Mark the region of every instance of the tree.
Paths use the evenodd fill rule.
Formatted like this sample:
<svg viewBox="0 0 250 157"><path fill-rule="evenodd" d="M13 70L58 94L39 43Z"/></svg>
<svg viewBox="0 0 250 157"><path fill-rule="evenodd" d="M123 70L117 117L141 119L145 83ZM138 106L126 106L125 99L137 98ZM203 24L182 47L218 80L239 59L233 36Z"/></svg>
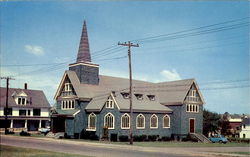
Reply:
<svg viewBox="0 0 250 157"><path fill-rule="evenodd" d="M206 136L208 136L209 132L211 132L216 133L219 129L220 131L221 119L221 115L217 113L208 111L209 110L204 109L203 116L203 134Z"/></svg>
<svg viewBox="0 0 250 157"><path fill-rule="evenodd" d="M225 113L224 113L221 119L221 134L227 136L225 135L230 135L231 133L230 128L231 130L231 126L229 124L229 120L228 119L229 113L227 112Z"/></svg>

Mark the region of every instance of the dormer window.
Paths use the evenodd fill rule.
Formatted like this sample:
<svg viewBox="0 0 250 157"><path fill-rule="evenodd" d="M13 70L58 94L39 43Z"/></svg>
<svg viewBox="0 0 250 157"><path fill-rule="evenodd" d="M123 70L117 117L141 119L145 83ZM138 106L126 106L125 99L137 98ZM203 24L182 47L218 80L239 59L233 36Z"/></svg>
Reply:
<svg viewBox="0 0 250 157"><path fill-rule="evenodd" d="M121 93L123 97L123 98L128 99L129 99L129 93Z"/></svg>
<svg viewBox="0 0 250 157"><path fill-rule="evenodd" d="M139 100L143 100L143 94L135 94L136 98Z"/></svg>
<svg viewBox="0 0 250 157"><path fill-rule="evenodd" d="M106 108L114 108L114 103L112 99L110 97L106 102Z"/></svg>
<svg viewBox="0 0 250 157"><path fill-rule="evenodd" d="M65 91L72 91L71 84L72 83L65 83Z"/></svg>
<svg viewBox="0 0 250 157"><path fill-rule="evenodd" d="M149 99L149 100L154 101L155 101L155 95L147 95Z"/></svg>
<svg viewBox="0 0 250 157"><path fill-rule="evenodd" d="M27 102L25 97L18 97L18 99L17 103L20 105L26 105Z"/></svg>

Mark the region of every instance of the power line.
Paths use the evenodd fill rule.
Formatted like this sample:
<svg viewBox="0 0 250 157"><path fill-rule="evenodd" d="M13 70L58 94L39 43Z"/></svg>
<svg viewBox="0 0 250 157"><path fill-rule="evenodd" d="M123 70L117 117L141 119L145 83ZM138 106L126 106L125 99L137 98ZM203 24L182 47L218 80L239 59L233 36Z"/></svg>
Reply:
<svg viewBox="0 0 250 157"><path fill-rule="evenodd" d="M199 27L191 29L184 30L176 32L165 34L154 36L143 38L131 40L133 42L141 42L139 41L155 38L162 37L178 34L188 32L196 30L198 30L211 27L220 25L224 24L231 23L244 20L249 19L249 17L245 17L243 18L232 20L222 22L209 25Z"/></svg>

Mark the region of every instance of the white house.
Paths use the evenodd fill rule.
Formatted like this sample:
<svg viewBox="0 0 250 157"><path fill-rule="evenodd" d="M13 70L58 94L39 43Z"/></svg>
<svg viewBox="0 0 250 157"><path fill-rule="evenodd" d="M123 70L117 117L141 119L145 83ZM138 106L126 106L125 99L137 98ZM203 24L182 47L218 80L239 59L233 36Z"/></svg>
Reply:
<svg viewBox="0 0 250 157"><path fill-rule="evenodd" d="M10 88L9 87L8 94L8 119L7 124L10 129L10 130L17 131L25 130L30 131L36 131L39 129L37 128L45 127L46 123L50 120L50 107L49 103L44 94L43 91L37 90L33 90L27 89L27 85L26 83L24 89ZM0 130L3 131L5 126L4 127L5 122L6 102L6 88L1 87L0 90L0 96L1 94L0 101Z"/></svg>
<svg viewBox="0 0 250 157"><path fill-rule="evenodd" d="M250 118L244 118L242 122L242 124L240 134L240 138L250 138Z"/></svg>

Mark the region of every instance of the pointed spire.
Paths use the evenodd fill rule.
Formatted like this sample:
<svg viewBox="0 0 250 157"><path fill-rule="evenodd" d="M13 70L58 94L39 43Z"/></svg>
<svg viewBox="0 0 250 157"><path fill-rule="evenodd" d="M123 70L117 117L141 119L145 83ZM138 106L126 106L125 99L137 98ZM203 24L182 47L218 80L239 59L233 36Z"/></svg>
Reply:
<svg viewBox="0 0 250 157"><path fill-rule="evenodd" d="M91 62L91 59L89 47L88 37L87 30L86 22L84 19L83 30L82 28L82 33L80 41L78 53L77 58L77 63L82 62Z"/></svg>

